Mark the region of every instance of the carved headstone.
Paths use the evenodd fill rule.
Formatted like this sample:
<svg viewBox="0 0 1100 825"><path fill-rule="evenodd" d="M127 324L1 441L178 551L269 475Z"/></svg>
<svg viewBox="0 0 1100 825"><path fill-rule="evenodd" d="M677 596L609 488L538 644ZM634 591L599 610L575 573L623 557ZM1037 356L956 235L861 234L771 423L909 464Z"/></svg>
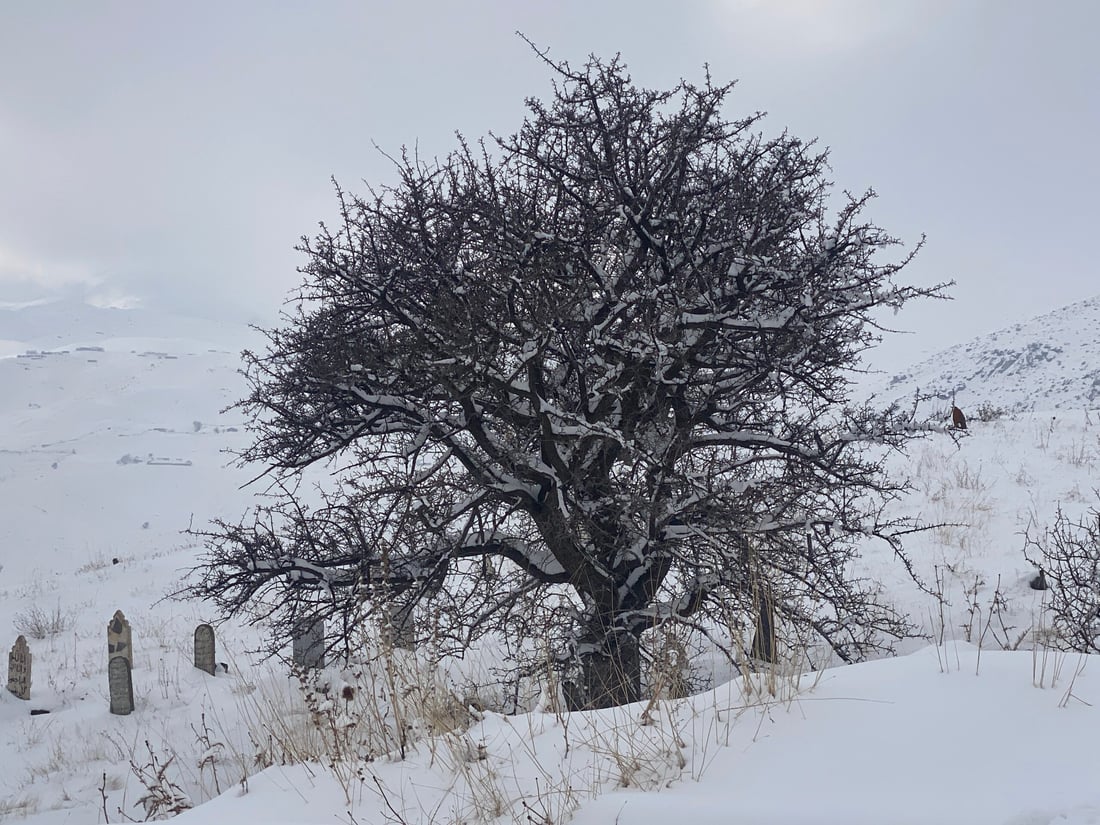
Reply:
<svg viewBox="0 0 1100 825"><path fill-rule="evenodd" d="M306 621L301 624L293 640L292 660L294 664L304 669L319 668L324 667L324 619L316 619L311 622Z"/></svg>
<svg viewBox="0 0 1100 825"><path fill-rule="evenodd" d="M25 637L20 634L9 654L8 678L7 689L19 699L30 700L31 676L31 664L32 658Z"/></svg>
<svg viewBox="0 0 1100 825"><path fill-rule="evenodd" d="M681 699L690 695L689 660L685 645L681 640L670 634L666 634L657 650L653 662L653 697L663 699Z"/></svg>
<svg viewBox="0 0 1100 825"><path fill-rule="evenodd" d="M395 647L410 650L415 650L417 633L416 612L417 605L415 600L405 605L394 615L396 635L394 642Z"/></svg>
<svg viewBox="0 0 1100 825"><path fill-rule="evenodd" d="M967 424L965 416L961 409L954 405L952 405L951 412L953 425L956 429L967 430Z"/></svg>
<svg viewBox="0 0 1100 825"><path fill-rule="evenodd" d="M767 588L758 582L756 596L758 614L750 654L751 658L770 663L774 663L778 661L776 649L775 606L771 595Z"/></svg>
<svg viewBox="0 0 1100 825"><path fill-rule="evenodd" d="M394 588L384 587L389 567L379 561L371 564L369 573L371 581L378 583L384 607L381 616L381 637L385 643L396 648L412 650L415 646L417 632L416 621L416 610L419 599L424 596L431 597L437 593L443 582L443 576L437 576L429 581L419 578L414 579L412 584Z"/></svg>
<svg viewBox="0 0 1100 825"><path fill-rule="evenodd" d="M215 636L212 626L204 623L197 626L194 633L194 666L214 676L216 667L215 658Z"/></svg>
<svg viewBox="0 0 1100 825"><path fill-rule="evenodd" d="M132 635L131 628L122 611L118 609L108 624L107 629L108 661L118 656L125 657L131 670L133 666Z"/></svg>
<svg viewBox="0 0 1100 825"><path fill-rule="evenodd" d="M134 707L131 668L129 660L121 655L110 657L108 665L108 674L110 698L110 713L118 715L127 715L133 711Z"/></svg>

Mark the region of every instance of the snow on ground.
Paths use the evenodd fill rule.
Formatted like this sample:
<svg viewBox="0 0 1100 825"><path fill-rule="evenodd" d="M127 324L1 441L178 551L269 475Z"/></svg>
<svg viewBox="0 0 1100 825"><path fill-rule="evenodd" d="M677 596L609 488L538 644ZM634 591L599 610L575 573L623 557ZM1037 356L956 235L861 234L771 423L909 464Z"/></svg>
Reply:
<svg viewBox="0 0 1100 825"><path fill-rule="evenodd" d="M235 347L206 329L207 342L168 329L127 328L123 316L107 316L119 328L105 331L77 314L46 341L53 354L17 357L34 347L0 312L0 339L15 342L0 363L0 453L0 644L11 645L19 628L47 625L45 638L28 638L34 658L32 699L26 703L0 690L0 820L46 825L143 819L141 770L155 761L193 807L180 823L555 823L649 825L679 818L698 823L996 823L1000 825L1077 825L1100 822L1100 660L1028 648L1042 617L1041 595L1027 586L1035 570L1022 558L1022 530L1051 522L1057 505L1076 516L1095 505L1100 453L1100 414L1070 408L976 421L958 446L945 437L919 443L896 466L913 477L915 494L902 508L942 527L914 537L909 546L918 573L949 600L945 608L907 581L894 562L870 548L864 566L940 645L909 641L898 658L808 674L775 673L735 680L687 700L569 715L544 702L536 712L511 716L432 704L443 694L331 672L335 692L312 717L282 663L254 661L257 630L229 625L218 629L219 657L229 667L214 678L190 666L194 624L213 618L205 605L164 600L201 550L181 530L242 512L256 491L237 489L248 477L223 452L246 443L239 415L218 412L243 392ZM108 713L104 630L113 611L121 608L133 625L135 712L123 718ZM354 723L371 742L375 758L333 765L288 764L289 749L353 741L346 732L323 728ZM412 727L403 760L395 736L400 696ZM336 698L342 683L356 686L355 700Z"/></svg>

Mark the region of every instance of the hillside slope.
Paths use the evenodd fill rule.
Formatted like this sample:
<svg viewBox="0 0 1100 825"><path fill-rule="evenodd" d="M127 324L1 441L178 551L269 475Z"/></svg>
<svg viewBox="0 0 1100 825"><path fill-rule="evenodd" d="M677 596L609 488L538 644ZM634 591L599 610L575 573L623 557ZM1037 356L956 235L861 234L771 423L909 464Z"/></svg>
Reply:
<svg viewBox="0 0 1100 825"><path fill-rule="evenodd" d="M887 379L878 394L891 400L912 396L916 391L948 403L953 398L966 410L988 405L1010 411L1073 409L1083 410L1100 407L1100 295L950 348Z"/></svg>
<svg viewBox="0 0 1100 825"><path fill-rule="evenodd" d="M238 356L215 340L144 337L159 331L126 315L85 314L78 307L52 322L9 316L9 329L29 334L0 365L0 645L26 631L35 666L30 702L0 691L0 821L50 825L140 819L151 779L140 770L155 758L194 809L182 815L185 823L507 823L656 825L689 813L692 822L810 825L938 822L962 825L1082 825L1099 822L1100 658L1026 649L1043 623L1043 595L1028 586L1036 571L1023 557L1021 531L1050 523L1058 506L1075 518L1097 503L1092 491L1100 469L1100 421L1082 409L1023 412L973 424L959 443L940 435L918 442L890 465L912 479L914 492L897 510L938 526L906 542L915 569L933 592L921 591L883 547L868 545L860 568L926 634L902 645L903 657L803 675L793 669L730 679L702 646L690 651L693 698L580 714L557 713L547 690L526 714L506 715L486 685L499 660L475 651L437 672L426 655L384 661L405 666L410 683L370 679L370 669L330 667L323 673L342 699L310 706L283 661L252 658L263 630L231 622L217 627L218 675L191 667L195 624L216 619L209 605L165 599L204 550L184 528L240 515L259 492L225 454L248 443L240 414L218 412L244 392ZM135 712L117 717L108 712L104 627L119 608L133 626ZM1037 385L1055 388L1062 374L1074 318L1091 323L1084 310L1068 308L1055 357L1013 363ZM463 727L437 729L421 718L424 683L473 709ZM411 743L338 764L322 744L329 733L351 754L398 718ZM964 349L954 359L972 396L1007 405L1001 371L966 368ZM1054 403L1049 391L1032 402Z"/></svg>

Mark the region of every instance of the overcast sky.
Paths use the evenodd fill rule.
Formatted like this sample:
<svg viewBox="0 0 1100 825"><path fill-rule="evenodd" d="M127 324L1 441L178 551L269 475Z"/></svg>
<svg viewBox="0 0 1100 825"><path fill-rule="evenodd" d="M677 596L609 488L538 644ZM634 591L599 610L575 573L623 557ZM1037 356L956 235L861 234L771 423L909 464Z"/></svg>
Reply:
<svg viewBox="0 0 1100 825"><path fill-rule="evenodd" d="M893 320L914 334L885 346L878 361L890 366L1100 292L1096 259L1100 230L1100 48L1100 2L993 0L576 0L361 1L357 2L0 0L0 304L54 295L82 295L100 302L140 299L147 306L269 322L299 279L294 244L334 211L331 176L350 189L392 180L392 169L372 144L391 152L416 143L425 156L447 153L458 130L471 138L513 131L522 120L524 96L548 96L549 72L514 33L518 28L561 60L620 53L637 82L654 88L702 78L706 63L717 81L739 79L727 116L767 110L763 130L817 138L830 148L834 182L842 189L879 192L870 217L907 243L929 238L907 277L918 284L955 279L954 301L907 310Z"/></svg>

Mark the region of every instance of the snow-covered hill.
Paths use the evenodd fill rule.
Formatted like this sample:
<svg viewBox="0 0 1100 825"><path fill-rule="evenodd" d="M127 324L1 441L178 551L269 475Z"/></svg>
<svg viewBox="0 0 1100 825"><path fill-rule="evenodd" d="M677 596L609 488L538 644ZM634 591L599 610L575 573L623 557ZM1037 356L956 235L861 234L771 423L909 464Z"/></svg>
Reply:
<svg viewBox="0 0 1100 825"><path fill-rule="evenodd" d="M1029 402L1052 407L974 423L958 445L944 436L918 443L893 466L913 479L915 493L900 508L940 527L914 536L907 546L916 569L943 602L916 588L894 560L870 546L863 567L939 646L912 639L903 657L807 675L789 669L712 685L705 655L692 662L700 695L686 700L568 716L544 699L528 714L503 715L474 681L476 656L454 664L446 688L480 706L458 727L425 725L423 685L368 682L361 673L332 668L329 676L347 698L308 707L280 661L259 662L244 652L258 643L258 630L230 623L218 628L218 657L229 669L212 677L190 666L194 624L214 618L206 605L163 600L202 550L182 529L241 514L257 493L223 451L245 444L244 420L221 410L244 392L233 339L248 332L200 322L184 330L169 320L70 307L0 309L0 338L15 339L0 366L0 640L4 651L29 624L49 631L28 641L35 660L31 702L0 691L0 821L52 825L140 819L149 789L140 772L154 757L193 808L183 823L499 823L664 825L672 815L702 823L957 823L961 825L1082 825L1099 822L1100 658L1027 650L1042 620L1043 596L1027 586L1035 570L1022 558L1022 530L1051 522L1057 506L1074 516L1090 507L1100 471L1100 418L1053 391L1072 375L1071 345L1095 355L1098 300L1057 313L1056 357L1014 360L1009 368L1044 390ZM104 626L118 608L133 624L135 712L122 718L108 713ZM327 735L375 735L399 717L413 744L350 763L296 765L287 742L305 754ZM965 377L966 398L1009 407L1012 383L976 342L985 367L966 367L966 347L939 364ZM1025 353L1037 332L1023 323L1020 343L1001 332L997 348ZM393 711L396 697L408 697L401 716Z"/></svg>
<svg viewBox="0 0 1100 825"><path fill-rule="evenodd" d="M148 349L142 342L153 340L169 343L167 349L198 351L213 349L238 351L243 345L256 343L256 334L244 326L138 308L97 307L72 299L0 305L0 357L20 354L28 350L53 350L95 347L113 350Z"/></svg>
<svg viewBox="0 0 1100 825"><path fill-rule="evenodd" d="M912 396L916 391L948 403L954 397L959 406L969 410L988 405L1010 411L1100 408L1100 295L950 348L889 378L880 394L891 399Z"/></svg>

